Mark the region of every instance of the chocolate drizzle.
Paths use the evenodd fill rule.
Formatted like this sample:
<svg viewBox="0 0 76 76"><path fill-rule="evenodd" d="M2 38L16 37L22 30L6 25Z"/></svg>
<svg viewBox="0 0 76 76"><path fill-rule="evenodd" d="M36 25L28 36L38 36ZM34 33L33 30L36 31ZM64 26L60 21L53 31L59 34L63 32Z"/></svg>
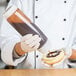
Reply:
<svg viewBox="0 0 76 76"><path fill-rule="evenodd" d="M47 55L48 58L53 57L55 57L60 54L61 51L57 50L53 52L49 52Z"/></svg>

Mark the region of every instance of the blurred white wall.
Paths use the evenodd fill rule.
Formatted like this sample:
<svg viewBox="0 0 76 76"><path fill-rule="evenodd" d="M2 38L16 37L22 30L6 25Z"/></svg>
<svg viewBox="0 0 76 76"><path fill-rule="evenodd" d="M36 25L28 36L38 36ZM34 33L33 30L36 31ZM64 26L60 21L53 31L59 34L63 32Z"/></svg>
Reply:
<svg viewBox="0 0 76 76"><path fill-rule="evenodd" d="M5 9L7 4L6 1L7 0L0 0L0 26L2 21L3 15L3 13Z"/></svg>
<svg viewBox="0 0 76 76"><path fill-rule="evenodd" d="M1 25L1 21L2 23L3 16L2 16L7 4L6 1L7 0L0 0L0 27ZM6 64L2 62L1 57L1 50L0 52L0 69L3 69L4 68Z"/></svg>

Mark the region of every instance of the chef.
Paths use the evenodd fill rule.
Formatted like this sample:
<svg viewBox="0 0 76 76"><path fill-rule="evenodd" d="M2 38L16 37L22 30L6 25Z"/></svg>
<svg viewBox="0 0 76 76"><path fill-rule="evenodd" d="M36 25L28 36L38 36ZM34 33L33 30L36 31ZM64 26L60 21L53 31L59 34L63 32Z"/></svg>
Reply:
<svg viewBox="0 0 76 76"><path fill-rule="evenodd" d="M72 60L76 59L76 0L10 0L10 1L7 8L8 8L12 5L14 5L16 6L23 11L23 13L27 15L31 20L34 23L42 30L47 37L48 39L47 43L42 47L42 50L45 54L45 52L50 50L51 52L54 49L59 49L64 48L65 54L65 59L63 60L58 64L53 67L58 68L68 68L68 59L72 59ZM1 57L4 62L9 65L17 66L17 68L32 69L45 69L43 68L51 69L51 67L50 66L45 64L42 60L43 53L38 50L37 50L40 45L41 38L37 35L28 34L24 36L22 36L8 23L6 19L3 19L3 20L0 31L0 41L1 53Z"/></svg>

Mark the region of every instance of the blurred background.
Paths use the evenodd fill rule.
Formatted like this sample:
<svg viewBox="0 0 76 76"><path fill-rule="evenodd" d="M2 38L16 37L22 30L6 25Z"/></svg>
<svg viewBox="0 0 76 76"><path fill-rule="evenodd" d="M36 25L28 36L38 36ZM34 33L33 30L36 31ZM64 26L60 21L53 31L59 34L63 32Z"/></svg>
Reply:
<svg viewBox="0 0 76 76"><path fill-rule="evenodd" d="M0 0L0 25L2 20L2 15L9 1L10 0Z"/></svg>
<svg viewBox="0 0 76 76"><path fill-rule="evenodd" d="M7 3L11 0L0 0L0 25L1 27L1 23L3 18L3 13L6 8L6 6L9 4ZM0 52L0 69L9 69L14 68L14 66L6 65L1 59L1 50Z"/></svg>

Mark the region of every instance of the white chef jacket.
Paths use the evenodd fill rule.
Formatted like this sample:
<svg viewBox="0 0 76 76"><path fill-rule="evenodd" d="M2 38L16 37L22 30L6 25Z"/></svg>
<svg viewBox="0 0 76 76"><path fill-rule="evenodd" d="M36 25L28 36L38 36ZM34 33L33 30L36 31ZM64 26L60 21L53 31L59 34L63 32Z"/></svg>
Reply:
<svg viewBox="0 0 76 76"><path fill-rule="evenodd" d="M66 47L70 42L70 45L69 46L74 49L76 48L75 32L76 24L75 26L76 22L76 0L65 0L67 1L61 0L10 0L10 1L7 8L12 5L15 5L23 11L31 20L33 22L42 30L47 37L48 38L48 42L51 42L49 43L51 44L46 46L51 48L49 48L50 50L55 49L60 49ZM13 57L13 53L14 47L17 42L20 42L22 36L4 19L2 24L1 26L0 33L0 37L1 53L2 51L1 56L3 61L7 64L17 66L18 64L18 68L27 68L31 69L36 68L38 69L43 68L48 68L50 67L46 65L41 61L42 55L43 54L38 51L29 53L28 53L27 59L26 56L27 54L25 54L25 56L20 57L14 60ZM67 61L65 61L56 66L58 68L67 68Z"/></svg>

